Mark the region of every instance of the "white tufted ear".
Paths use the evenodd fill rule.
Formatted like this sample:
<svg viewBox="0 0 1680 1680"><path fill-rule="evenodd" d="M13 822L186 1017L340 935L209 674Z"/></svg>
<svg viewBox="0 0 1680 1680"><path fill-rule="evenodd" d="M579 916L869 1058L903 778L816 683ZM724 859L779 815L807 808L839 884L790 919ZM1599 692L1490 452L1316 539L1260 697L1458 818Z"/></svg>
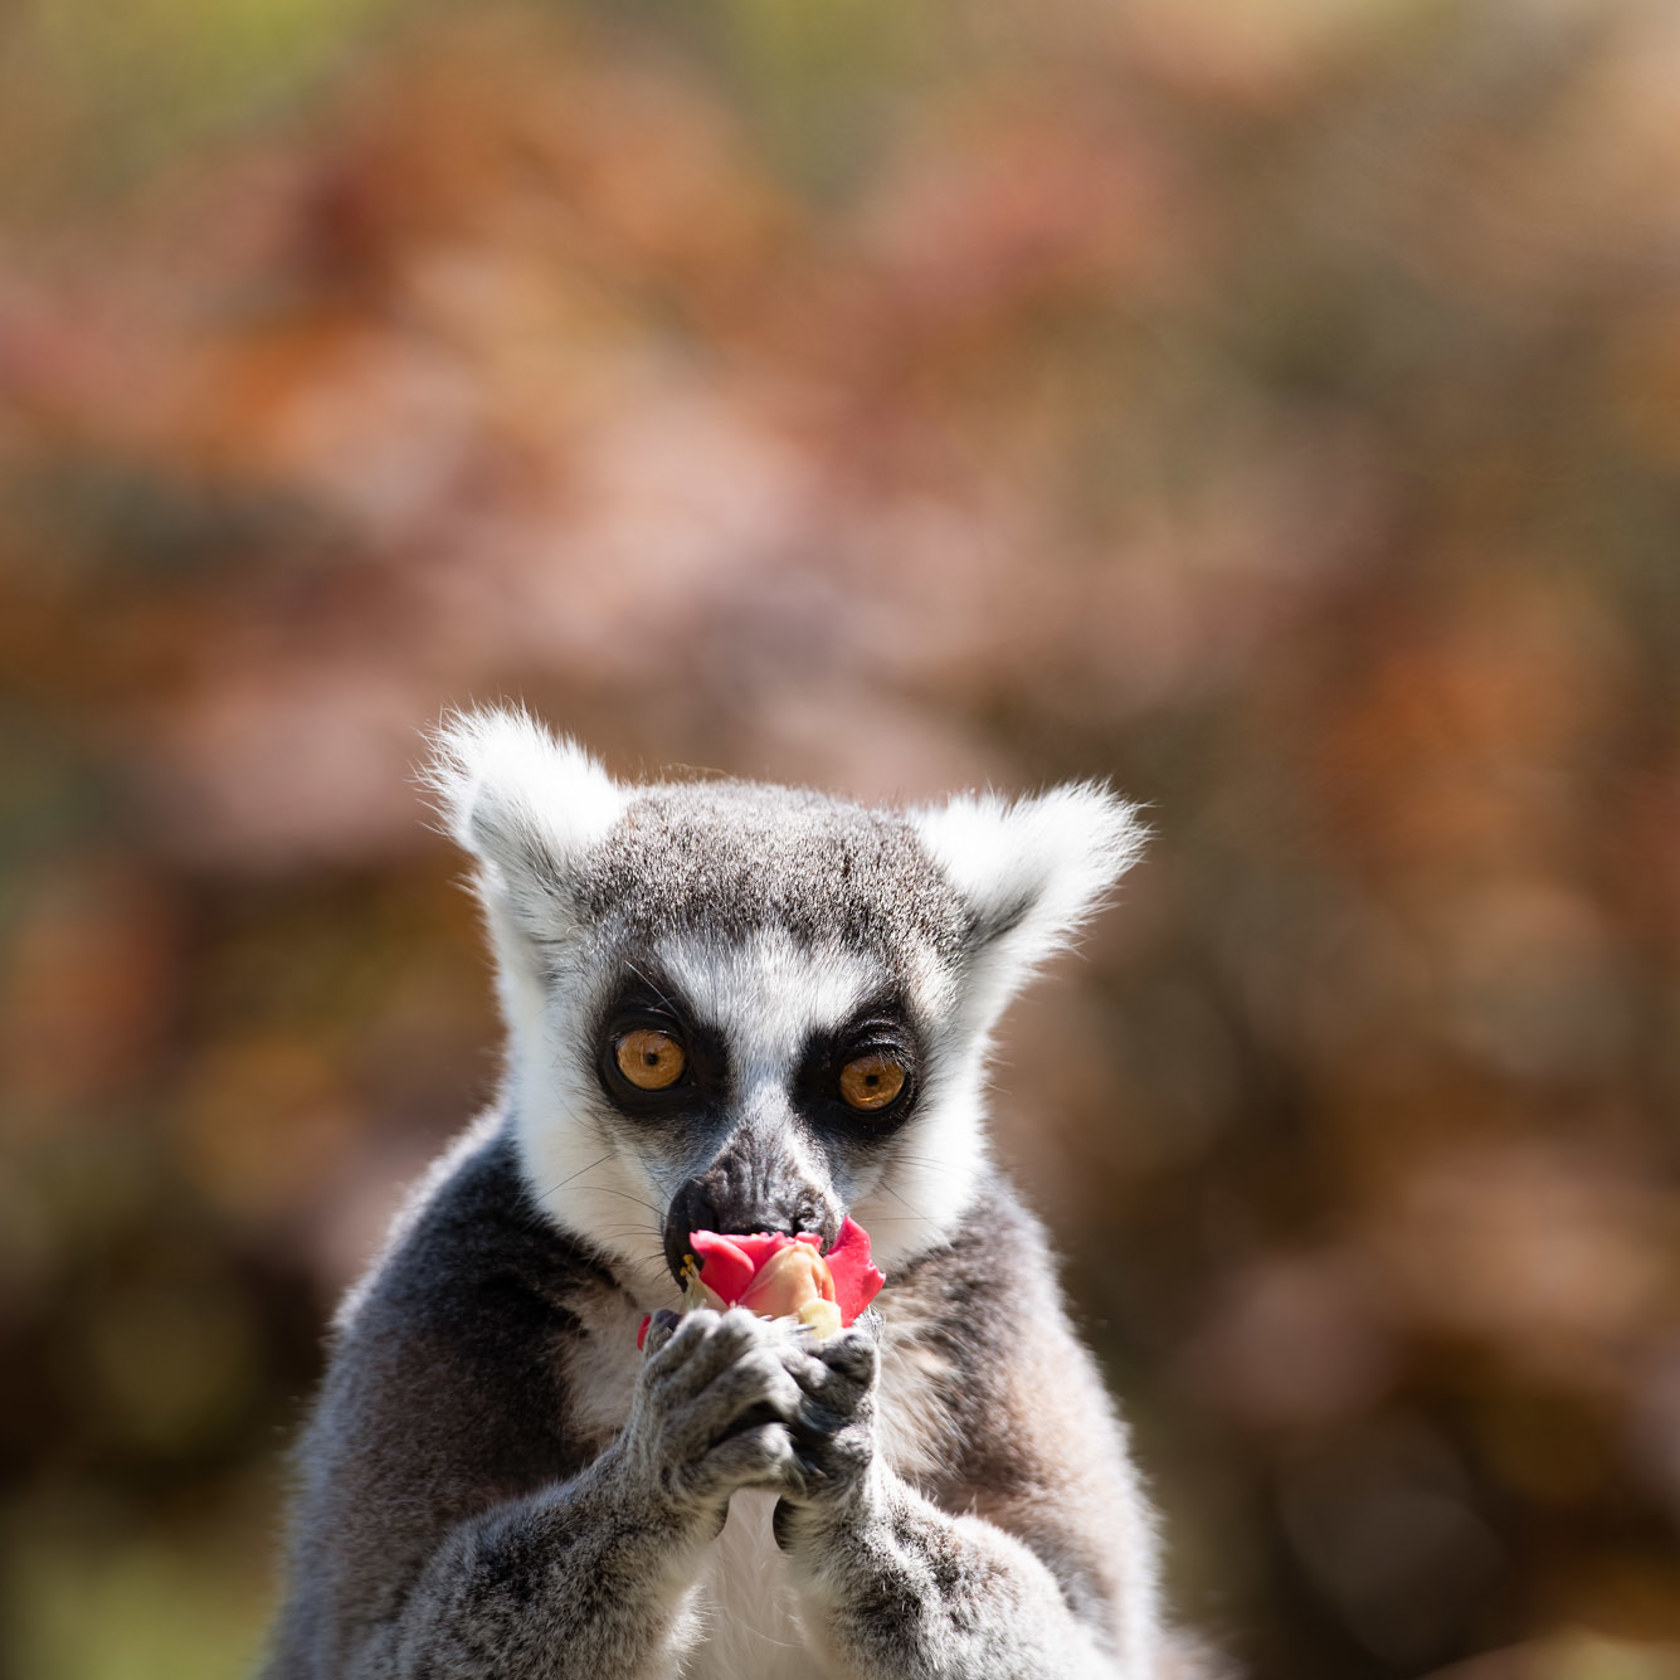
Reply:
<svg viewBox="0 0 1680 1680"><path fill-rule="evenodd" d="M434 755L422 780L433 791L450 835L480 862L479 886L498 967L498 985L510 1029L534 1031L543 1004L543 967L537 947L565 934L572 912L565 888L569 867L604 837L626 807L627 795L597 761L568 739L555 737L521 709L495 709L447 715L432 737Z"/></svg>
<svg viewBox="0 0 1680 1680"><path fill-rule="evenodd" d="M570 739L555 737L521 709L494 709L446 716L433 737L434 757L425 780L435 793L451 834L469 853L511 875L522 870L550 875L602 839L624 810L625 793L596 761Z"/></svg>
<svg viewBox="0 0 1680 1680"><path fill-rule="evenodd" d="M1047 958L1066 945L1141 851L1148 832L1132 806L1098 783L1065 784L1039 796L1008 801L991 794L958 796L945 805L910 813L922 841L964 899L972 916L970 1006L975 1026L987 1031L1012 996Z"/></svg>

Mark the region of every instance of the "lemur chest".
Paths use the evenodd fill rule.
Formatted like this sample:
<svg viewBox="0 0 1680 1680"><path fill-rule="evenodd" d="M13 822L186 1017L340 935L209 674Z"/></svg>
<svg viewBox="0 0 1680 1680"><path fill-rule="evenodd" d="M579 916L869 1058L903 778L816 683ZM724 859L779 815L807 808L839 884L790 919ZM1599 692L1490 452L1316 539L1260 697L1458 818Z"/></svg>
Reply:
<svg viewBox="0 0 1680 1680"><path fill-rule="evenodd" d="M830 1672L820 1657L820 1647L803 1620L785 1558L775 1542L771 1527L776 1494L744 1489L733 1496L724 1529L710 1551L695 1600L698 1639L682 1668L684 1680L829 1680Z"/></svg>

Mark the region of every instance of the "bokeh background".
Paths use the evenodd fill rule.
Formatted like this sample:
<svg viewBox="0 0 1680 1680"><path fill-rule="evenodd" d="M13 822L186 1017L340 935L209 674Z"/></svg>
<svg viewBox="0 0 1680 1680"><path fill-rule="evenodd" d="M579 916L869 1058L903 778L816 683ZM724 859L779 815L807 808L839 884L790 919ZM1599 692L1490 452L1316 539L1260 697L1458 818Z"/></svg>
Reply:
<svg viewBox="0 0 1680 1680"><path fill-rule="evenodd" d="M497 1034L472 909L410 778L423 730L447 704L518 696L631 775L677 763L891 798L1100 774L1151 805L1156 839L1116 910L1014 1017L1000 1074L1000 1145L1049 1219L1169 1520L1175 1599L1262 1680L1674 1680L1680 1654L1680 10L1667 0L600 0L600 4L317 0L15 0L0 17L0 1662L6 1680L211 1680L247 1669L271 1603L284 1451L320 1367L321 1325L408 1178L495 1088Z"/></svg>

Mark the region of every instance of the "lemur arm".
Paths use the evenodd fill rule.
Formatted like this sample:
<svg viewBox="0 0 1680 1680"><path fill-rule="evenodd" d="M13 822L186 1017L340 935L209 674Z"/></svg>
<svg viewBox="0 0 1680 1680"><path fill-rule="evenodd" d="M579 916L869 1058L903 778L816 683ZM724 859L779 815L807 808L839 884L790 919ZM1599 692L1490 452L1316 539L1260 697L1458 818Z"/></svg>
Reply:
<svg viewBox="0 0 1680 1680"><path fill-rule="evenodd" d="M300 1482L289 1593L262 1676L277 1680L668 1680L699 1632L686 1608L699 1557L717 1534L734 1487L787 1481L793 1452L785 1423L800 1399L777 1351L786 1334L748 1314L703 1314L657 1327L637 1364L628 1419L602 1450L576 1424L564 1377L566 1360L587 1338L567 1306L604 1287L591 1265L522 1208L505 1145L496 1142L463 1162L344 1316L332 1365L298 1462Z"/></svg>
<svg viewBox="0 0 1680 1680"><path fill-rule="evenodd" d="M1055 1576L1030 1548L984 1518L947 1514L890 1471L878 1467L869 1487L847 1510L829 1512L825 1520L783 1522L782 1529L831 1649L847 1674L874 1680L1115 1680L1123 1671L1097 1630L1074 1614Z"/></svg>
<svg viewBox="0 0 1680 1680"><path fill-rule="evenodd" d="M793 1371L808 1398L794 1431L805 1461L805 1487L782 1501L776 1531L842 1672L859 1680L1156 1680L1163 1658L1158 1643L1153 1525L1096 1367L1067 1324L1042 1245L1025 1241L1032 1228L1018 1208L996 1202L984 1211L985 1241L962 1239L905 1281L885 1325L861 1326L815 1349ZM936 1371L941 1417L919 1408L923 1463L900 1475L877 1440L878 1401L891 1407L893 1371L907 1363Z"/></svg>
<svg viewBox="0 0 1680 1680"><path fill-rule="evenodd" d="M564 1483L494 1505L446 1531L412 1585L386 1615L364 1621L337 1660L298 1670L277 1666L270 1675L330 1673L334 1680L495 1680L514 1674L534 1680L670 1680L699 1631L686 1608L702 1554L723 1525L730 1496L741 1486L783 1486L799 1478L788 1428L802 1398L783 1360L786 1329L736 1311L695 1313L678 1324L671 1314L650 1338L628 1419L617 1439L580 1473Z"/></svg>
<svg viewBox="0 0 1680 1680"><path fill-rule="evenodd" d="M705 1312L660 1324L638 1378L630 1416L617 1440L570 1482L497 1507L453 1529L428 1564L397 1617L372 1631L347 1672L346 1680L499 1680L515 1674L537 1680L648 1680L675 1675L698 1630L684 1611L701 1555L722 1526L731 1494L742 1486L783 1484L797 1475L787 1425L801 1401L782 1359L783 1332L741 1310L721 1315Z"/></svg>
<svg viewBox="0 0 1680 1680"><path fill-rule="evenodd" d="M796 1427L806 1462L807 1491L782 1500L775 1530L840 1671L859 1680L1147 1680L1154 1655L1139 1648L1112 1564L1092 1553L1101 1536L1079 1531L1087 1501L1070 1486L1065 1506L1055 1478L1017 1483L1010 1496L988 1500L989 1514L946 1510L889 1467L874 1445L873 1403L879 1361L870 1336L856 1331L822 1349L802 1383L811 1399L804 1423ZM1131 1560L1153 1579L1146 1535L1141 1556Z"/></svg>
<svg viewBox="0 0 1680 1680"><path fill-rule="evenodd" d="M364 1631L341 1672L344 1680L482 1680L518 1673L553 1680L660 1680L677 1672L684 1643L684 1582L706 1537L671 1511L622 1497L623 1467L612 1450L570 1483L502 1505L449 1531L395 1616Z"/></svg>

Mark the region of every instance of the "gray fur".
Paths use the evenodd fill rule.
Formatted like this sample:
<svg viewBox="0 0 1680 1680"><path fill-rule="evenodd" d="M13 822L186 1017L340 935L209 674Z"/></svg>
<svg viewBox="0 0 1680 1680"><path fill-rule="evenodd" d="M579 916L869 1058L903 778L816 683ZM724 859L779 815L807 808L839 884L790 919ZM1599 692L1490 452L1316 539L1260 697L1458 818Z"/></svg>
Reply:
<svg viewBox="0 0 1680 1680"><path fill-rule="evenodd" d="M863 810L814 795L734 783L619 791L579 754L512 718L458 724L439 781L453 827L478 856L512 1037L508 1098L442 1162L341 1314L327 1380L300 1449L289 1591L265 1680L648 1680L672 1676L876 1680L1157 1680L1188 1673L1156 1617L1153 1524L1096 1370L1068 1327L1042 1233L983 1155L978 1073L996 1004L974 1002L989 945L1060 939L1117 869L1118 802L1077 789L1066 808L1101 831L1089 846L1065 837L1090 885L1033 865L1049 806L972 805L957 814L965 854L933 817ZM933 1146L955 1191L898 1217L888 1286L859 1324L826 1342L739 1311L656 1316L645 1358L634 1349L640 1314L674 1305L662 1211L725 1181L742 1200L733 1229L873 1208L879 1235L892 1227L891 1196L927 1187ZM615 994L647 974L726 1062L718 1093L683 1095L653 1118L619 1110L592 1068ZM889 1137L852 1136L810 1088L809 1057L862 1006L896 1020L919 1083ZM586 1164L563 1181L544 1174L571 1151ZM1023 974L1043 951L1018 946L1011 959Z"/></svg>
<svg viewBox="0 0 1680 1680"><path fill-rule="evenodd" d="M694 930L728 941L770 924L785 928L803 945L830 943L868 951L890 965L916 946L929 946L948 962L958 961L971 930L971 913L922 848L911 823L897 812L869 810L804 790L735 781L651 787L634 797L625 818L576 872L571 886L584 917L638 943L652 943L665 934Z"/></svg>

